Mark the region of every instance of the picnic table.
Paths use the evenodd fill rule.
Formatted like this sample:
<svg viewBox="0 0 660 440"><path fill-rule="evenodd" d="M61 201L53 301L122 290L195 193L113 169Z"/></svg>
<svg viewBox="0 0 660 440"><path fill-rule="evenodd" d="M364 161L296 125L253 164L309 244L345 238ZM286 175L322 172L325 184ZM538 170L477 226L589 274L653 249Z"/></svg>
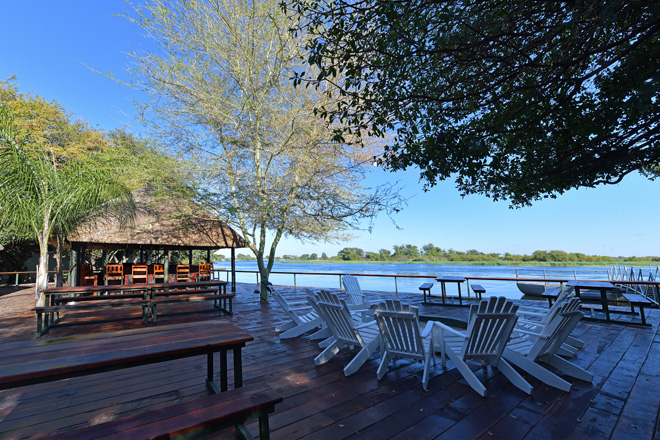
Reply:
<svg viewBox="0 0 660 440"><path fill-rule="evenodd" d="M254 338L234 324L214 320L117 331L60 338L32 340L0 344L0 390L87 375L201 355L207 356L207 384L214 393L228 390L227 357L229 352L233 352L234 378L234 387L239 389L243 384L241 349ZM214 353L220 353L220 388L213 380Z"/></svg>
<svg viewBox="0 0 660 440"><path fill-rule="evenodd" d="M437 282L441 283L441 287L442 299L443 305L446 304L447 292L446 287L446 283L456 283L458 288L458 294L459 304L462 305L461 284L467 280L461 276L438 276L436 279ZM429 294L430 297L430 291Z"/></svg>
<svg viewBox="0 0 660 440"><path fill-rule="evenodd" d="M209 281L170 283L85 286L71 286L55 287L44 290L44 306L33 308L37 315L37 335L40 336L47 332L53 325L66 325L75 324L75 321L64 324L59 322L59 312L64 311L86 311L94 309L125 307L142 307L141 317L146 325L150 313L153 322L156 323L156 316L157 304L187 301L204 301L213 300L216 309L231 315L234 294L227 294L226 287L228 283L224 281L215 280ZM102 322L105 320L98 320L94 322Z"/></svg>
<svg viewBox="0 0 660 440"><path fill-rule="evenodd" d="M597 290L600 292L602 308L606 317L606 321L611 321L607 295L607 291L613 291L617 289L612 283L608 282L595 281L577 280L569 280L567 286L574 288L576 296L580 298L580 289L592 289Z"/></svg>

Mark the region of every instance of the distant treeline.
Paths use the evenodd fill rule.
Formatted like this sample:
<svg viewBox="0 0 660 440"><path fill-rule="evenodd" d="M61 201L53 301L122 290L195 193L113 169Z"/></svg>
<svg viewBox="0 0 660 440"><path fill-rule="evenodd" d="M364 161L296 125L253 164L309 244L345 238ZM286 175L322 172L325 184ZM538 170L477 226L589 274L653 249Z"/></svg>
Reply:
<svg viewBox="0 0 660 440"><path fill-rule="evenodd" d="M506 253L485 253L474 249L463 252L450 249L445 250L430 243L419 248L413 244L395 245L392 250L382 249L377 252L366 251L362 249L353 247L345 248L338 252L336 256L328 257L324 252L320 256L316 253L297 255L284 255L280 259L288 260L309 261L322 260L337 261L381 261L404 262L484 262L488 263L509 262L554 263L585 263L660 262L660 257L655 256L629 257L618 257L591 255L580 253L572 253L556 250L546 251L538 250L529 255L525 255ZM255 259L251 255L238 254L237 259L242 260Z"/></svg>

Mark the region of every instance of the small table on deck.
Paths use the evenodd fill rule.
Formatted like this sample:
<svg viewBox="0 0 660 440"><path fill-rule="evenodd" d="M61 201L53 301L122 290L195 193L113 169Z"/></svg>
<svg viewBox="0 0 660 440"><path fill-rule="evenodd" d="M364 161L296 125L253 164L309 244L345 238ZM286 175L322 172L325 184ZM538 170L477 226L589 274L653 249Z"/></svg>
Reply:
<svg viewBox="0 0 660 440"><path fill-rule="evenodd" d="M201 355L207 355L207 385L216 393L228 390L227 353L233 351L234 377L234 388L243 386L241 350L253 337L235 325L216 321L197 322L109 332L62 338L32 340L0 344L0 390L121 369ZM220 387L213 381L213 354L220 352Z"/></svg>
<svg viewBox="0 0 660 440"><path fill-rule="evenodd" d="M610 322L610 314L608 305L607 292L617 290L616 286L609 282L591 281L572 280L567 282L567 286L575 288L575 293L578 298L580 297L580 289L594 289L600 291L602 307L604 312L606 316L606 320Z"/></svg>
<svg viewBox="0 0 660 440"><path fill-rule="evenodd" d="M458 287L458 292L459 304L462 305L461 287L461 283L466 281L464 277L460 276L440 276L436 278L436 281L441 283L441 287L443 306L446 302L447 293L446 290L446 283L451 282L455 282Z"/></svg>

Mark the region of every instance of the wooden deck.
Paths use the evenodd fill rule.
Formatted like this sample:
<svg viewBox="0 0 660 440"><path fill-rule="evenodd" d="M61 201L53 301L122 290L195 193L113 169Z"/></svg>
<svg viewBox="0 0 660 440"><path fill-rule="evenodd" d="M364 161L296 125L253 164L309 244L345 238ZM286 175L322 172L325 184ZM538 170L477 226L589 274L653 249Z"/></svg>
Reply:
<svg viewBox="0 0 660 440"><path fill-rule="evenodd" d="M535 390L530 397L513 387L499 372L472 366L487 386L489 397L483 398L471 389L452 365L444 372L439 365L433 370L428 393L421 388L421 365L403 360L379 382L376 377L377 353L355 375L344 377L342 370L352 355L342 352L326 364L316 367L312 359L321 350L305 336L281 341L273 329L286 318L276 304L262 305L257 303L253 285L240 285L232 317L209 313L159 317L159 324L208 319L221 319L231 321L250 333L255 339L243 350L245 384L267 381L285 400L270 417L272 439L339 439L343 438L416 439L659 439L658 414L660 407L660 337L657 332L660 316L659 310L653 310L649 317L650 327L582 321L574 333L588 344L572 361L594 374L594 384L576 381L570 393L558 391L528 377ZM9 390L0 392L0 439L28 438L38 432L65 431L208 394L202 377L206 366L204 356ZM35 337L35 318L30 311L33 288L0 290L0 342ZM54 328L44 338L143 326L137 314L134 320ZM468 315L465 307L421 306L422 293L399 295L403 300L420 306L421 313L464 319ZM206 308L202 302L169 307L189 310ZM286 294L303 298L304 289L280 288ZM226 430L218 438L238 438L232 430ZM255 436L259 431L255 423L247 426ZM379 294L366 292L373 300Z"/></svg>

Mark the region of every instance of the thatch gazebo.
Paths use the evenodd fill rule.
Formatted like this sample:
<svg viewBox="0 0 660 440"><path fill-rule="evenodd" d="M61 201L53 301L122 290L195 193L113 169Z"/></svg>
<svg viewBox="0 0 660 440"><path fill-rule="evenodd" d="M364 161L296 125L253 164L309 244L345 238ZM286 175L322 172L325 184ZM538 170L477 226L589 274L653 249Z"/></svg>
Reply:
<svg viewBox="0 0 660 440"><path fill-rule="evenodd" d="M72 258L73 271L71 277L79 283L79 272L74 268L81 268L86 249L118 249L148 251L167 251L168 257L164 262L166 277L169 270L169 251L176 250L189 250L189 261L192 265L192 250L207 250L207 259L210 259L210 250L231 248L232 290L235 286L235 249L247 247L245 240L236 231L190 200L178 199L159 199L151 188L143 188L132 192L137 211L132 222L122 226L117 218L113 217L102 218L84 223L68 236L67 240L75 254Z"/></svg>

